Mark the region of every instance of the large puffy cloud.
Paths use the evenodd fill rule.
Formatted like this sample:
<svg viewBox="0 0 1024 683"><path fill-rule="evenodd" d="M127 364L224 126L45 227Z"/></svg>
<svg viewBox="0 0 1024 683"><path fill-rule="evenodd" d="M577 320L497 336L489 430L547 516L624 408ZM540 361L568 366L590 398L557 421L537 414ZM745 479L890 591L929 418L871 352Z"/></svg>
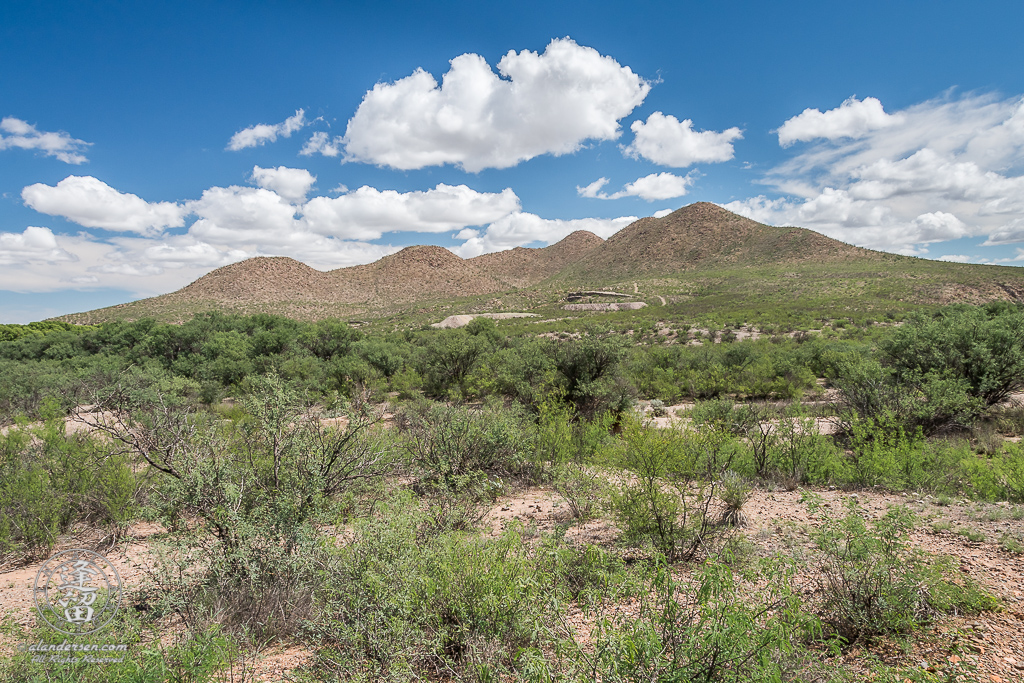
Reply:
<svg viewBox="0 0 1024 683"><path fill-rule="evenodd" d="M818 138L833 140L841 138L860 138L873 131L899 124L903 119L902 114L892 115L886 113L878 98L868 97L861 101L852 96L838 107L824 112L817 109L806 108L802 113L787 120L777 131L780 145L786 147L798 141L807 141Z"/></svg>
<svg viewBox="0 0 1024 683"><path fill-rule="evenodd" d="M34 126L29 124L25 121L12 117L5 117L0 122L0 150L14 148L37 150L48 156L52 156L63 162L76 165L86 162L87 158L80 152L91 143L73 138L66 132L50 132L40 131Z"/></svg>
<svg viewBox="0 0 1024 683"><path fill-rule="evenodd" d="M75 257L58 245L56 238L50 229L43 227L29 226L21 233L0 233L0 264L5 265L32 263L45 263L50 264L60 262L74 261Z"/></svg>
<svg viewBox="0 0 1024 683"><path fill-rule="evenodd" d="M262 188L231 186L226 188L214 187L204 191L201 198L188 204L190 211L199 217L189 229L189 234L207 243L224 245L255 244L278 246L286 244L298 233L305 232L304 227L296 216L296 207L275 192Z"/></svg>
<svg viewBox="0 0 1024 683"><path fill-rule="evenodd" d="M624 186L622 190L609 195L601 190L610 181L603 177L584 187L577 186L577 193L583 197L609 200L627 197L638 197L649 201L662 200L680 197L687 194L688 188L694 181L693 175L682 177L665 172L645 176Z"/></svg>
<svg viewBox="0 0 1024 683"><path fill-rule="evenodd" d="M69 176L53 187L39 183L25 187L22 192L22 198L26 205L39 212L64 217L83 226L117 231L146 232L158 231L168 227L182 227L187 212L184 206L170 202L150 203L133 194L119 192L105 183L91 176Z"/></svg>
<svg viewBox="0 0 1024 683"><path fill-rule="evenodd" d="M294 115L277 124L258 124L236 132L230 139L226 149L230 151L236 151L247 148L261 146L269 142L275 142L278 136L287 138L306 125L304 109L297 109Z"/></svg>
<svg viewBox="0 0 1024 683"><path fill-rule="evenodd" d="M561 155L577 151L586 140L612 140L620 135L619 121L643 101L650 89L650 84L614 59L566 38L553 40L543 53L510 51L498 62L496 74L481 56L467 53L452 59L440 85L423 69L393 83L380 83L367 93L347 127L344 141L347 158L400 169L416 169L434 165L454 164L474 173L485 168L506 168L542 154ZM330 149L325 135L310 148Z"/></svg>
<svg viewBox="0 0 1024 683"><path fill-rule="evenodd" d="M352 239L377 239L385 232L408 231L435 233L456 231L468 226L483 225L499 219L520 208L519 199L510 188L498 193L480 193L464 185L453 186L440 184L431 190L402 193L363 186L354 191L335 198L319 197L310 200L303 209L303 215L308 226L313 232Z"/></svg>
<svg viewBox="0 0 1024 683"><path fill-rule="evenodd" d="M538 241L549 245L559 241L574 231L585 230L606 238L638 219L634 215L609 219L590 218L565 220L555 219L545 219L531 213L516 211L489 225L483 233L473 230L462 231L456 238L467 240L461 245L451 250L462 258L470 258L486 253L505 250Z"/></svg>
<svg viewBox="0 0 1024 683"><path fill-rule="evenodd" d="M143 260L158 256L163 265L204 259L210 265L219 265L256 255L274 255L289 256L315 267L327 269L364 263L396 250L388 246L366 244L358 237L345 234L346 239L311 232L308 222L297 214L301 209L269 189L231 186L226 188L216 187L206 190L200 199L188 205L198 217L186 235L170 240L160 249L140 250L137 246L132 253L140 253ZM402 230L401 224L392 224L391 229Z"/></svg>
<svg viewBox="0 0 1024 683"><path fill-rule="evenodd" d="M733 140L742 139L742 130L734 127L721 132L693 130L693 122L688 119L680 121L675 117L654 111L645 122L636 120L630 127L635 135L634 141L623 152L634 158L641 157L660 165L683 168L699 162L721 162L734 158Z"/></svg>
<svg viewBox="0 0 1024 683"><path fill-rule="evenodd" d="M302 202L312 187L316 179L308 170L281 166L274 168L262 168L254 165L252 179L259 187L274 191L282 197L291 202Z"/></svg>
<svg viewBox="0 0 1024 683"><path fill-rule="evenodd" d="M962 97L931 100L888 114L869 98L861 102L852 99L819 117L802 114L789 120L780 131L780 142L819 138L766 174L761 182L775 188L782 196L772 199L762 196L724 205L733 210L766 223L805 226L854 244L918 255L927 252L925 245L952 239L988 235L986 247L1024 241L1024 139L1024 99L1004 99L974 94Z"/></svg>
<svg viewBox="0 0 1024 683"><path fill-rule="evenodd" d="M191 274L186 283L214 268L257 256L288 256L320 270L327 270L370 262L401 248L326 237L298 229L285 232L266 240L266 235L240 229L233 235L237 241L225 243L225 238L232 237L230 228L221 227L215 234L197 233L165 237L159 241L131 238L117 240L114 248L104 255L102 270L94 267L90 272L117 272L128 276L133 268L137 277L153 274L160 277L150 279L180 281L184 274Z"/></svg>

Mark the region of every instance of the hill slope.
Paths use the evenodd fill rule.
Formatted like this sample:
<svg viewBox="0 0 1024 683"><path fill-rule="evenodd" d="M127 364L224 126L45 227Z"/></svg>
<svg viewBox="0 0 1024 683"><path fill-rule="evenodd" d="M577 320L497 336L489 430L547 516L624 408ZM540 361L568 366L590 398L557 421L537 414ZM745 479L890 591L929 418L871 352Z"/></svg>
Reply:
<svg viewBox="0 0 1024 683"><path fill-rule="evenodd" d="M373 263L323 272L288 257L256 257L216 269L181 289L164 295L94 311L64 316L60 319L76 322L98 322L103 320L148 317L174 321L186 320L199 310L218 310L244 313L267 312L305 318L349 315L396 305L422 303L461 296L477 296L528 287L557 274L562 268L602 243L602 238L585 231L577 231L555 244L542 248L520 248L464 260L445 248L434 246L410 246Z"/></svg>
<svg viewBox="0 0 1024 683"><path fill-rule="evenodd" d="M560 272L567 266L577 261L604 242L601 238L587 231L575 231L557 243L545 248L535 249L519 247L509 250L486 254L470 259L468 261L505 284L509 288L522 288L531 286Z"/></svg>
<svg viewBox="0 0 1024 683"><path fill-rule="evenodd" d="M488 273L444 248L436 246L411 246L370 264L334 270L324 276L330 284L336 301L382 305L430 300L440 297L450 297L453 293L482 294L499 291L508 288Z"/></svg>
<svg viewBox="0 0 1024 683"><path fill-rule="evenodd" d="M315 300L330 296L322 273L296 260L285 257L257 257L216 269L182 289L164 296L169 299L221 301L227 303L273 302L283 300Z"/></svg>
<svg viewBox="0 0 1024 683"><path fill-rule="evenodd" d="M172 294L61 318L74 323L149 317L170 321L186 320L198 311L217 310L244 313L266 312L306 319L395 315L418 305L423 314L458 299L477 312L559 306L567 289L626 286L652 304L682 304L689 312L726 307L775 305L828 307L834 304L874 309L960 301L974 303L999 299L1024 302L1024 269L939 262L857 248L802 228L765 226L709 203L695 203L663 217L639 219L606 241L581 230L550 246L538 249L520 248L463 259L439 246L413 246L366 265L321 272L288 258L254 258L218 269ZM504 305L493 297L501 292Z"/></svg>
<svg viewBox="0 0 1024 683"><path fill-rule="evenodd" d="M643 218L624 228L560 273L557 279L582 282L675 274L687 270L813 262L822 264L836 261L877 260L881 253L848 245L803 228L768 226L738 215L713 204L701 202L689 205L661 218Z"/></svg>

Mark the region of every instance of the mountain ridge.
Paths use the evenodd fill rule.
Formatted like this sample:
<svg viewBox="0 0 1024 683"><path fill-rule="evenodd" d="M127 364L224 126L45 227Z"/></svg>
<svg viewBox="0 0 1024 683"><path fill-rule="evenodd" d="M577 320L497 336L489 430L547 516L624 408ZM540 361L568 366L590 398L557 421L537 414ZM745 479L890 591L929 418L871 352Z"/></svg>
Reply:
<svg viewBox="0 0 1024 683"><path fill-rule="evenodd" d="M58 318L76 323L148 316L180 321L203 309L245 313L272 312L304 319L391 314L414 305L424 311L454 299L492 297L472 305L505 310L498 296L511 296L526 306L557 302L571 289L632 285L635 291L639 281L661 284L656 300L688 301L701 286L683 285L681 279L715 280L722 272L757 274L759 290L781 290L779 267L798 270L781 276L803 278L799 287L790 286L794 296L830 296L829 292L874 292L874 298L928 302L1024 300L1024 271L1007 267L946 263L880 252L849 245L804 228L767 226L707 202L696 202L659 218L643 217L604 240L588 231L577 231L544 248L513 248L465 259L440 246L413 245L371 263L321 272L289 257L257 257L219 268L176 291L148 299ZM890 281L884 286L867 283L882 279Z"/></svg>

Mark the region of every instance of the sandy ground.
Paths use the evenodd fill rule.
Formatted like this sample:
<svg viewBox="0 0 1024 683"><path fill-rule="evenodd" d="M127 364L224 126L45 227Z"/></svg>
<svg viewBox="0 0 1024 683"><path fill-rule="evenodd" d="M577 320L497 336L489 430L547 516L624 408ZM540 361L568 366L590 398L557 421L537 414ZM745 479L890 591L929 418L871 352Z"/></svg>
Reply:
<svg viewBox="0 0 1024 683"><path fill-rule="evenodd" d="M430 324L432 328L445 329L458 328L468 325L475 317L483 317L498 320L517 318L538 317L538 314L526 313L485 313L481 314L470 314L452 315L437 323Z"/></svg>

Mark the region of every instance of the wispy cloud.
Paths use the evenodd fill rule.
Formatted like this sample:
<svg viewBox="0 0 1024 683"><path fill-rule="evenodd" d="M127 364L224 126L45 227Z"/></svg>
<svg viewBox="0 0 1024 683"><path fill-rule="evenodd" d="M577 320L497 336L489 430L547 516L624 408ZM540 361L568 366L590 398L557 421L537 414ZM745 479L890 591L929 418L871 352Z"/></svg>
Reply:
<svg viewBox="0 0 1024 683"><path fill-rule="evenodd" d="M63 162L76 165L87 162L87 159L81 152L91 144L74 138L65 132L50 132L42 131L22 120L12 117L5 117L0 122L0 150L16 148L41 151L44 155L54 157Z"/></svg>
<svg viewBox="0 0 1024 683"><path fill-rule="evenodd" d="M236 132L230 139L226 149L230 151L236 151L247 148L261 146L267 143L276 141L278 137L288 138L295 132L303 128L306 124L305 113L303 109L297 109L294 115L277 124L258 124Z"/></svg>
<svg viewBox="0 0 1024 683"><path fill-rule="evenodd" d="M987 246L1024 242L1024 97L1003 99L990 95L972 94L957 98L949 96L928 101L888 114L876 98L848 99L837 108L824 112L809 109L785 122L779 130L780 144L794 146L797 153L765 174L760 181L780 194L773 198L763 195L723 205L732 210L765 223L805 226L854 244L911 254L925 253L924 245L956 238L988 235ZM801 140L811 144L795 147Z"/></svg>
<svg viewBox="0 0 1024 683"><path fill-rule="evenodd" d="M670 199L686 195L689 187L694 181L694 175L679 176L666 172L662 172L642 177L624 186L621 190L611 194L604 193L601 189L610 181L603 177L586 186L577 186L577 194L582 197L611 200L627 197L637 197L650 201Z"/></svg>

